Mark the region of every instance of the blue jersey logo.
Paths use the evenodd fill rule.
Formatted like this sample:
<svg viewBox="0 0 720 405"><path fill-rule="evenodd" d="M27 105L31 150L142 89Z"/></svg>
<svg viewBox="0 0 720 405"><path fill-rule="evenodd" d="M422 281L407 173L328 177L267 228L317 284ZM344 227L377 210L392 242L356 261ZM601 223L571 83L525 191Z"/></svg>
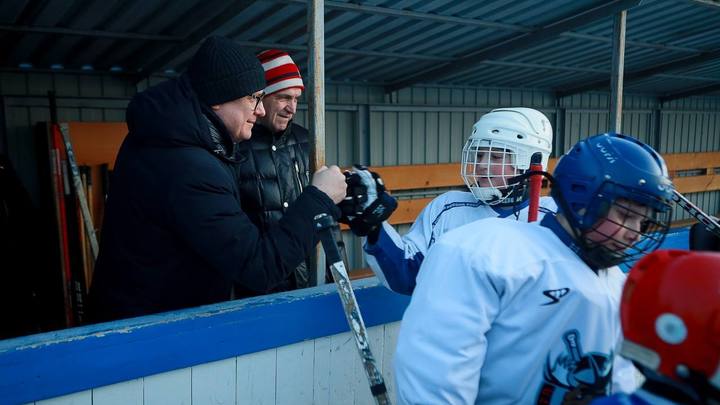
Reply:
<svg viewBox="0 0 720 405"><path fill-rule="evenodd" d="M559 288L561 289L548 290L544 290L542 294L549 298L552 300L543 304L542 306L555 304L559 302L561 298L568 294L571 290L568 288Z"/></svg>
<svg viewBox="0 0 720 405"><path fill-rule="evenodd" d="M565 351L552 360L550 354L547 356L542 385L538 394L537 404L551 405L562 404L583 404L590 403L596 397L609 395L612 372L612 352L608 354L592 352L584 353L582 349L580 333L574 329L563 333L563 340Z"/></svg>

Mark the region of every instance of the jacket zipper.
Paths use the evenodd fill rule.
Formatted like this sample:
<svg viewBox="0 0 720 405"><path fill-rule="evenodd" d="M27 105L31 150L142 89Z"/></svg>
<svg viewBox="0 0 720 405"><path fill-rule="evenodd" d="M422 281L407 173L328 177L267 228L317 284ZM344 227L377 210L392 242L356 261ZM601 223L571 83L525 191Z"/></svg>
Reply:
<svg viewBox="0 0 720 405"><path fill-rule="evenodd" d="M301 194L303 192L303 188L302 183L300 177L300 172L297 160L293 160L295 171L295 176L299 189L299 190Z"/></svg>

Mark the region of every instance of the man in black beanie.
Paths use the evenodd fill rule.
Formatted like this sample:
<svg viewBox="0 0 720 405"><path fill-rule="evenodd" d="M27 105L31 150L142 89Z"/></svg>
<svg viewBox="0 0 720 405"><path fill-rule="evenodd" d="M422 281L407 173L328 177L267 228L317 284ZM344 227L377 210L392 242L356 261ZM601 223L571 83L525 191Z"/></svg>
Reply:
<svg viewBox="0 0 720 405"><path fill-rule="evenodd" d="M265 114L262 98L265 82L263 69L254 55L226 38L212 36L203 43L191 61L187 73L175 80L169 80L135 95L127 109L128 134L117 156L102 231L102 239L89 299L89 319L94 322L137 316L231 299L233 282L260 293L270 290L287 277L312 250L317 241L312 219L316 214L325 213L338 217L337 203L345 197L345 179L337 166L323 167L314 174L313 180L277 224L261 235L242 210L235 173L237 143L249 139L255 120Z"/></svg>

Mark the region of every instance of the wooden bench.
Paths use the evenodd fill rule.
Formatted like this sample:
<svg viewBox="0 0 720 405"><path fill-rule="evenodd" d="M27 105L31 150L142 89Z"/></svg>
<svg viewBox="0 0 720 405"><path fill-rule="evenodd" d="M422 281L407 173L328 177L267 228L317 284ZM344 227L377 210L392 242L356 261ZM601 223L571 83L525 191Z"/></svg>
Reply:
<svg viewBox="0 0 720 405"><path fill-rule="evenodd" d="M371 167L374 171L378 172L391 192L399 192L413 190L419 191L428 189L465 187L460 175L460 163L445 163L441 164L386 166ZM127 131L126 123L90 123L70 122L70 130L79 164L96 165L105 162L112 168L117 151ZM663 154L677 190L684 194L707 191L720 190L720 152L703 152L700 153ZM416 198L414 199L400 199L398 208L389 219L390 224L411 224L426 205L430 202L433 198ZM557 159L553 158L549 160L548 171L553 172ZM99 199L99 194L92 197ZM548 192L545 187L544 194Z"/></svg>

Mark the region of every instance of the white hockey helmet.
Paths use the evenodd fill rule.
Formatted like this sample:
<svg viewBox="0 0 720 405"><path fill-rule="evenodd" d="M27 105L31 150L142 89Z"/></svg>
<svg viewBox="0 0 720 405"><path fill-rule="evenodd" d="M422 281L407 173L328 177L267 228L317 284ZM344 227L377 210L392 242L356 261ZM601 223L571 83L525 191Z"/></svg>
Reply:
<svg viewBox="0 0 720 405"><path fill-rule="evenodd" d="M550 122L544 114L531 108L516 107L495 109L484 115L474 124L472 132L463 149L462 155L461 176L476 199L490 205L514 205L526 198L525 183L509 185L508 180L529 170L532 155L536 152L541 152L543 169L547 169L548 160L552 147L553 132Z"/></svg>

